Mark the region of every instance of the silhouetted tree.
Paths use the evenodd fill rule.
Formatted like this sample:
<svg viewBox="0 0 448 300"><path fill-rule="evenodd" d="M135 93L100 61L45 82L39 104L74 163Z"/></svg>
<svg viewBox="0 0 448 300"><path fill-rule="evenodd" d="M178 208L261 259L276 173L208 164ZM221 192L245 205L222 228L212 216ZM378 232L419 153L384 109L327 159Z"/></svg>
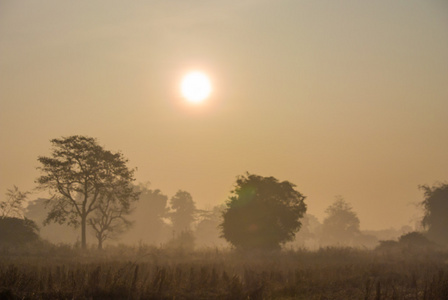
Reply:
<svg viewBox="0 0 448 300"><path fill-rule="evenodd" d="M50 209L46 222L66 223L76 227L81 225L81 248L86 249L86 229L88 216L97 209L100 196L108 191L119 189L133 193L129 186L134 179L133 174L134 170L130 170L127 166L127 161L120 152L113 153L100 146L94 138L83 136L72 136L63 138L51 140L52 148L51 157L39 157L38 160L42 166L37 168L44 174L37 179L38 187L49 191L54 195L48 202Z"/></svg>
<svg viewBox="0 0 448 300"><path fill-rule="evenodd" d="M352 207L341 197L337 197L334 203L326 209L327 216L323 222L321 234L321 245L353 245L354 241L360 234L360 222L355 212L353 212Z"/></svg>
<svg viewBox="0 0 448 300"><path fill-rule="evenodd" d="M425 212L422 222L422 224L427 231L428 238L438 243L448 245L448 239L448 184L444 183L439 184L431 187L427 185L421 185L419 188L424 191L424 196L425 198L422 202Z"/></svg>
<svg viewBox="0 0 448 300"><path fill-rule="evenodd" d="M16 246L35 241L39 239L38 228L36 224L32 221L28 219L21 219L13 217L5 217L0 219L0 241L1 245L11 245Z"/></svg>
<svg viewBox="0 0 448 300"><path fill-rule="evenodd" d="M6 198L4 201L0 202L0 206L1 218L12 217L20 218L24 218L24 212L23 203L27 197L31 193L27 192L21 192L15 184L12 189L8 189L6 194Z"/></svg>
<svg viewBox="0 0 448 300"><path fill-rule="evenodd" d="M195 218L196 207L191 195L185 191L179 190L170 200L170 206L172 210L169 214L169 216L172 222L173 230L178 234L184 231L190 231L192 223L194 222Z"/></svg>
<svg viewBox="0 0 448 300"><path fill-rule="evenodd" d="M237 248L245 250L254 249L263 249L270 250L279 249L281 244L294 239L295 234L301 227L301 219L306 211L306 206L304 202L305 197L299 192L294 189L295 185L287 181L279 182L275 177L264 177L247 173L246 176L239 176L236 182L236 186L226 204L226 209L223 214L223 221L221 225L223 237Z"/></svg>
<svg viewBox="0 0 448 300"><path fill-rule="evenodd" d="M101 194L97 201L96 209L92 214L88 221L89 224L92 228L98 241L98 249L102 249L103 243L106 239L116 238L130 227L132 223L127 218L131 211L131 205L133 202L138 200L138 193L132 191L132 186L126 186L122 188L116 188Z"/></svg>

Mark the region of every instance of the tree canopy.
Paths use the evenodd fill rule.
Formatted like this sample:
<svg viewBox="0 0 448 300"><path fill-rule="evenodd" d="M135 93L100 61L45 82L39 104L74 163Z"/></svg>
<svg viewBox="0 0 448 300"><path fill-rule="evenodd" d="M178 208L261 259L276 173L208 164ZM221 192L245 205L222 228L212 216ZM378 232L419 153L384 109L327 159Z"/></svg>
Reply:
<svg viewBox="0 0 448 300"><path fill-rule="evenodd" d="M424 193L424 199L421 204L423 205L425 213L422 222L422 224L427 231L428 238L436 242L447 245L448 243L448 230L447 232L448 224L448 183L441 183L431 187L427 185L421 185L420 188Z"/></svg>
<svg viewBox="0 0 448 300"><path fill-rule="evenodd" d="M305 197L301 193L294 189L295 185L287 181L280 182L275 177L264 177L248 173L244 176L237 177L236 186L226 204L226 208L223 214L223 221L221 225L222 232L222 236L237 248L245 250L258 249L263 249L270 250L279 249L281 244L294 239L295 234L301 227L301 219L306 211L306 206L304 202Z"/></svg>
<svg viewBox="0 0 448 300"><path fill-rule="evenodd" d="M127 167L127 161L120 152L113 153L100 146L94 138L76 135L51 140L52 150L50 157L41 156L37 159L42 165L38 168L42 174L37 180L39 188L50 191L53 196L48 202L50 209L46 222L57 222L61 224L66 223L76 227L81 225L81 242L82 248L86 248L86 227L88 218L91 213L98 209L101 196L109 193L120 194L120 198L127 202L135 196L131 186L134 170Z"/></svg>
<svg viewBox="0 0 448 300"><path fill-rule="evenodd" d="M196 206L190 193L186 192L187 191L178 190L176 194L172 197L170 201L170 205L172 210L169 214L173 226L173 230L179 235L182 231L187 231L191 230L191 226L195 219Z"/></svg>

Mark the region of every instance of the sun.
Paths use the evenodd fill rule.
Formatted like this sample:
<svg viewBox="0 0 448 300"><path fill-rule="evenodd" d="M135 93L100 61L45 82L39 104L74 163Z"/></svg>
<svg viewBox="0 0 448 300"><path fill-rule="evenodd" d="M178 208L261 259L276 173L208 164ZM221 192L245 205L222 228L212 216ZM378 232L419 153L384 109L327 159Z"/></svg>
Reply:
<svg viewBox="0 0 448 300"><path fill-rule="evenodd" d="M212 91L212 86L209 78L204 72L194 71L189 73L184 76L181 82L181 93L184 98L188 101L192 103L200 103L209 97Z"/></svg>

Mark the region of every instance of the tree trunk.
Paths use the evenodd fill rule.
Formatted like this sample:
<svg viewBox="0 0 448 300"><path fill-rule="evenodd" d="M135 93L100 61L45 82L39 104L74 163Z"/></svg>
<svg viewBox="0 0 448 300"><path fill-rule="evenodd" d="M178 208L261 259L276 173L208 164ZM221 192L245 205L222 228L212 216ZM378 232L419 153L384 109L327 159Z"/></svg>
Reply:
<svg viewBox="0 0 448 300"><path fill-rule="evenodd" d="M86 216L82 216L81 221L81 246L84 251L86 248Z"/></svg>
<svg viewBox="0 0 448 300"><path fill-rule="evenodd" d="M102 245L103 241L102 237L98 237L98 250L102 250Z"/></svg>

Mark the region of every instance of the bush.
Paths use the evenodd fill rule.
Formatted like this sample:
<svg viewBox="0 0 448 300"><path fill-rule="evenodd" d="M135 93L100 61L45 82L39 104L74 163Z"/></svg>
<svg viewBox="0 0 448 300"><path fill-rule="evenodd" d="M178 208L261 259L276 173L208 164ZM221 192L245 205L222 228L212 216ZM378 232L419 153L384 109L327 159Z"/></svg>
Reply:
<svg viewBox="0 0 448 300"><path fill-rule="evenodd" d="M400 244L405 246L418 247L424 247L431 246L434 244L425 237L422 233L418 232L411 232L400 236L399 241Z"/></svg>
<svg viewBox="0 0 448 300"><path fill-rule="evenodd" d="M13 217L6 217L1 219L0 220L0 242L2 246L15 246L22 245L39 240L38 229L37 225L32 220L26 219L21 219Z"/></svg>

